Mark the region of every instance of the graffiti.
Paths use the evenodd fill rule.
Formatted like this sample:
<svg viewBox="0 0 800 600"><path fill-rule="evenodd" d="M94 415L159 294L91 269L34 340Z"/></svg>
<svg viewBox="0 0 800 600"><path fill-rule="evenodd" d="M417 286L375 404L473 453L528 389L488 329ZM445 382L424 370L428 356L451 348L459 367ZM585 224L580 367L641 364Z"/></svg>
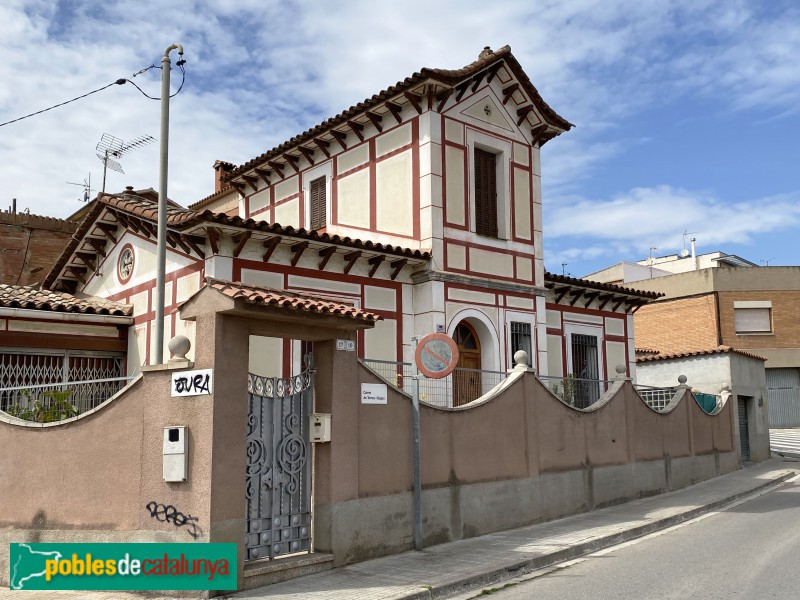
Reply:
<svg viewBox="0 0 800 600"><path fill-rule="evenodd" d="M190 392L207 394L211 392L209 388L210 376L206 374L207 375L196 375L193 377L177 377L174 382L175 384L175 392L180 393Z"/></svg>
<svg viewBox="0 0 800 600"><path fill-rule="evenodd" d="M160 522L171 523L176 527L187 527L187 532L195 539L202 534L202 530L197 523L199 519L190 515L186 515L179 511L175 506L161 504L151 500L145 507L149 513L151 518L154 518Z"/></svg>

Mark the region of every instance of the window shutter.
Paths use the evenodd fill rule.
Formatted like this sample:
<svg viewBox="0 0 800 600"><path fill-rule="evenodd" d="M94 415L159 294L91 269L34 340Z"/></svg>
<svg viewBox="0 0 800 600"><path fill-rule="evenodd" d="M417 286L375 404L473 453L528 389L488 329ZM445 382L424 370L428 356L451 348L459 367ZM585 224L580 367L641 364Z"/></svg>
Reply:
<svg viewBox="0 0 800 600"><path fill-rule="evenodd" d="M475 231L479 234L494 237L498 237L497 217L496 168L496 155L475 147L474 151L475 215Z"/></svg>
<svg viewBox="0 0 800 600"><path fill-rule="evenodd" d="M767 333L771 332L770 308L734 308L735 326L736 333Z"/></svg>
<svg viewBox="0 0 800 600"><path fill-rule="evenodd" d="M310 187L310 229L315 230L321 229L326 227L326 179L324 176L311 181Z"/></svg>

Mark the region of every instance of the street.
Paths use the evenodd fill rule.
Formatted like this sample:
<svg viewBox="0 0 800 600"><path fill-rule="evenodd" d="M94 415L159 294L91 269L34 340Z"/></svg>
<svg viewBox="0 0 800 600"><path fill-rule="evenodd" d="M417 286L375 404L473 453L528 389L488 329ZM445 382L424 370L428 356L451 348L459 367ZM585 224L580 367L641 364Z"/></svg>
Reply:
<svg viewBox="0 0 800 600"><path fill-rule="evenodd" d="M557 568L542 576L528 575L514 585L503 588L499 583L491 595L499 600L540 599L600 600L607 598L665 599L790 598L799 596L797 566L800 559L800 484L796 481L724 511L644 539L619 546ZM459 597L477 596L479 592Z"/></svg>

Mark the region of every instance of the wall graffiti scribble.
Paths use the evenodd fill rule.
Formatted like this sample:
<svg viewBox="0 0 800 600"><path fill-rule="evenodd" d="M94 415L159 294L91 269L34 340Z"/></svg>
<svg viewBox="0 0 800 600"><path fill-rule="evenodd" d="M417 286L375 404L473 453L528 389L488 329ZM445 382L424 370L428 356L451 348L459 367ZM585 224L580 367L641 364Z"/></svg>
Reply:
<svg viewBox="0 0 800 600"><path fill-rule="evenodd" d="M197 523L199 517L194 517L178 511L176 507L170 504L166 505L151 500L145 507L149 513L151 518L154 518L160 522L172 523L176 527L187 527L187 531L192 538L197 538L202 534L202 530Z"/></svg>

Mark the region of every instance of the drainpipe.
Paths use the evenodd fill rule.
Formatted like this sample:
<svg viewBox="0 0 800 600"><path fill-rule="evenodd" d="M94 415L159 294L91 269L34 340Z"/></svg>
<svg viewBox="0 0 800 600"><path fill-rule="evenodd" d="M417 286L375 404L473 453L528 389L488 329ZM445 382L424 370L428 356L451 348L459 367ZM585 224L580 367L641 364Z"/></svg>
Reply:
<svg viewBox="0 0 800 600"><path fill-rule="evenodd" d="M171 62L169 58L169 53L176 48L181 56L184 52L181 44L172 44L165 51L161 61L162 76L159 180L158 224L157 237L157 274L155 308L155 336L156 340L154 358L154 365L163 364L165 285L167 200L169 113L170 85L170 78Z"/></svg>
<svg viewBox="0 0 800 600"><path fill-rule="evenodd" d="M691 254L693 266L693 270L698 270L698 263L696 255L696 238L692 237L694 238L691 238Z"/></svg>

